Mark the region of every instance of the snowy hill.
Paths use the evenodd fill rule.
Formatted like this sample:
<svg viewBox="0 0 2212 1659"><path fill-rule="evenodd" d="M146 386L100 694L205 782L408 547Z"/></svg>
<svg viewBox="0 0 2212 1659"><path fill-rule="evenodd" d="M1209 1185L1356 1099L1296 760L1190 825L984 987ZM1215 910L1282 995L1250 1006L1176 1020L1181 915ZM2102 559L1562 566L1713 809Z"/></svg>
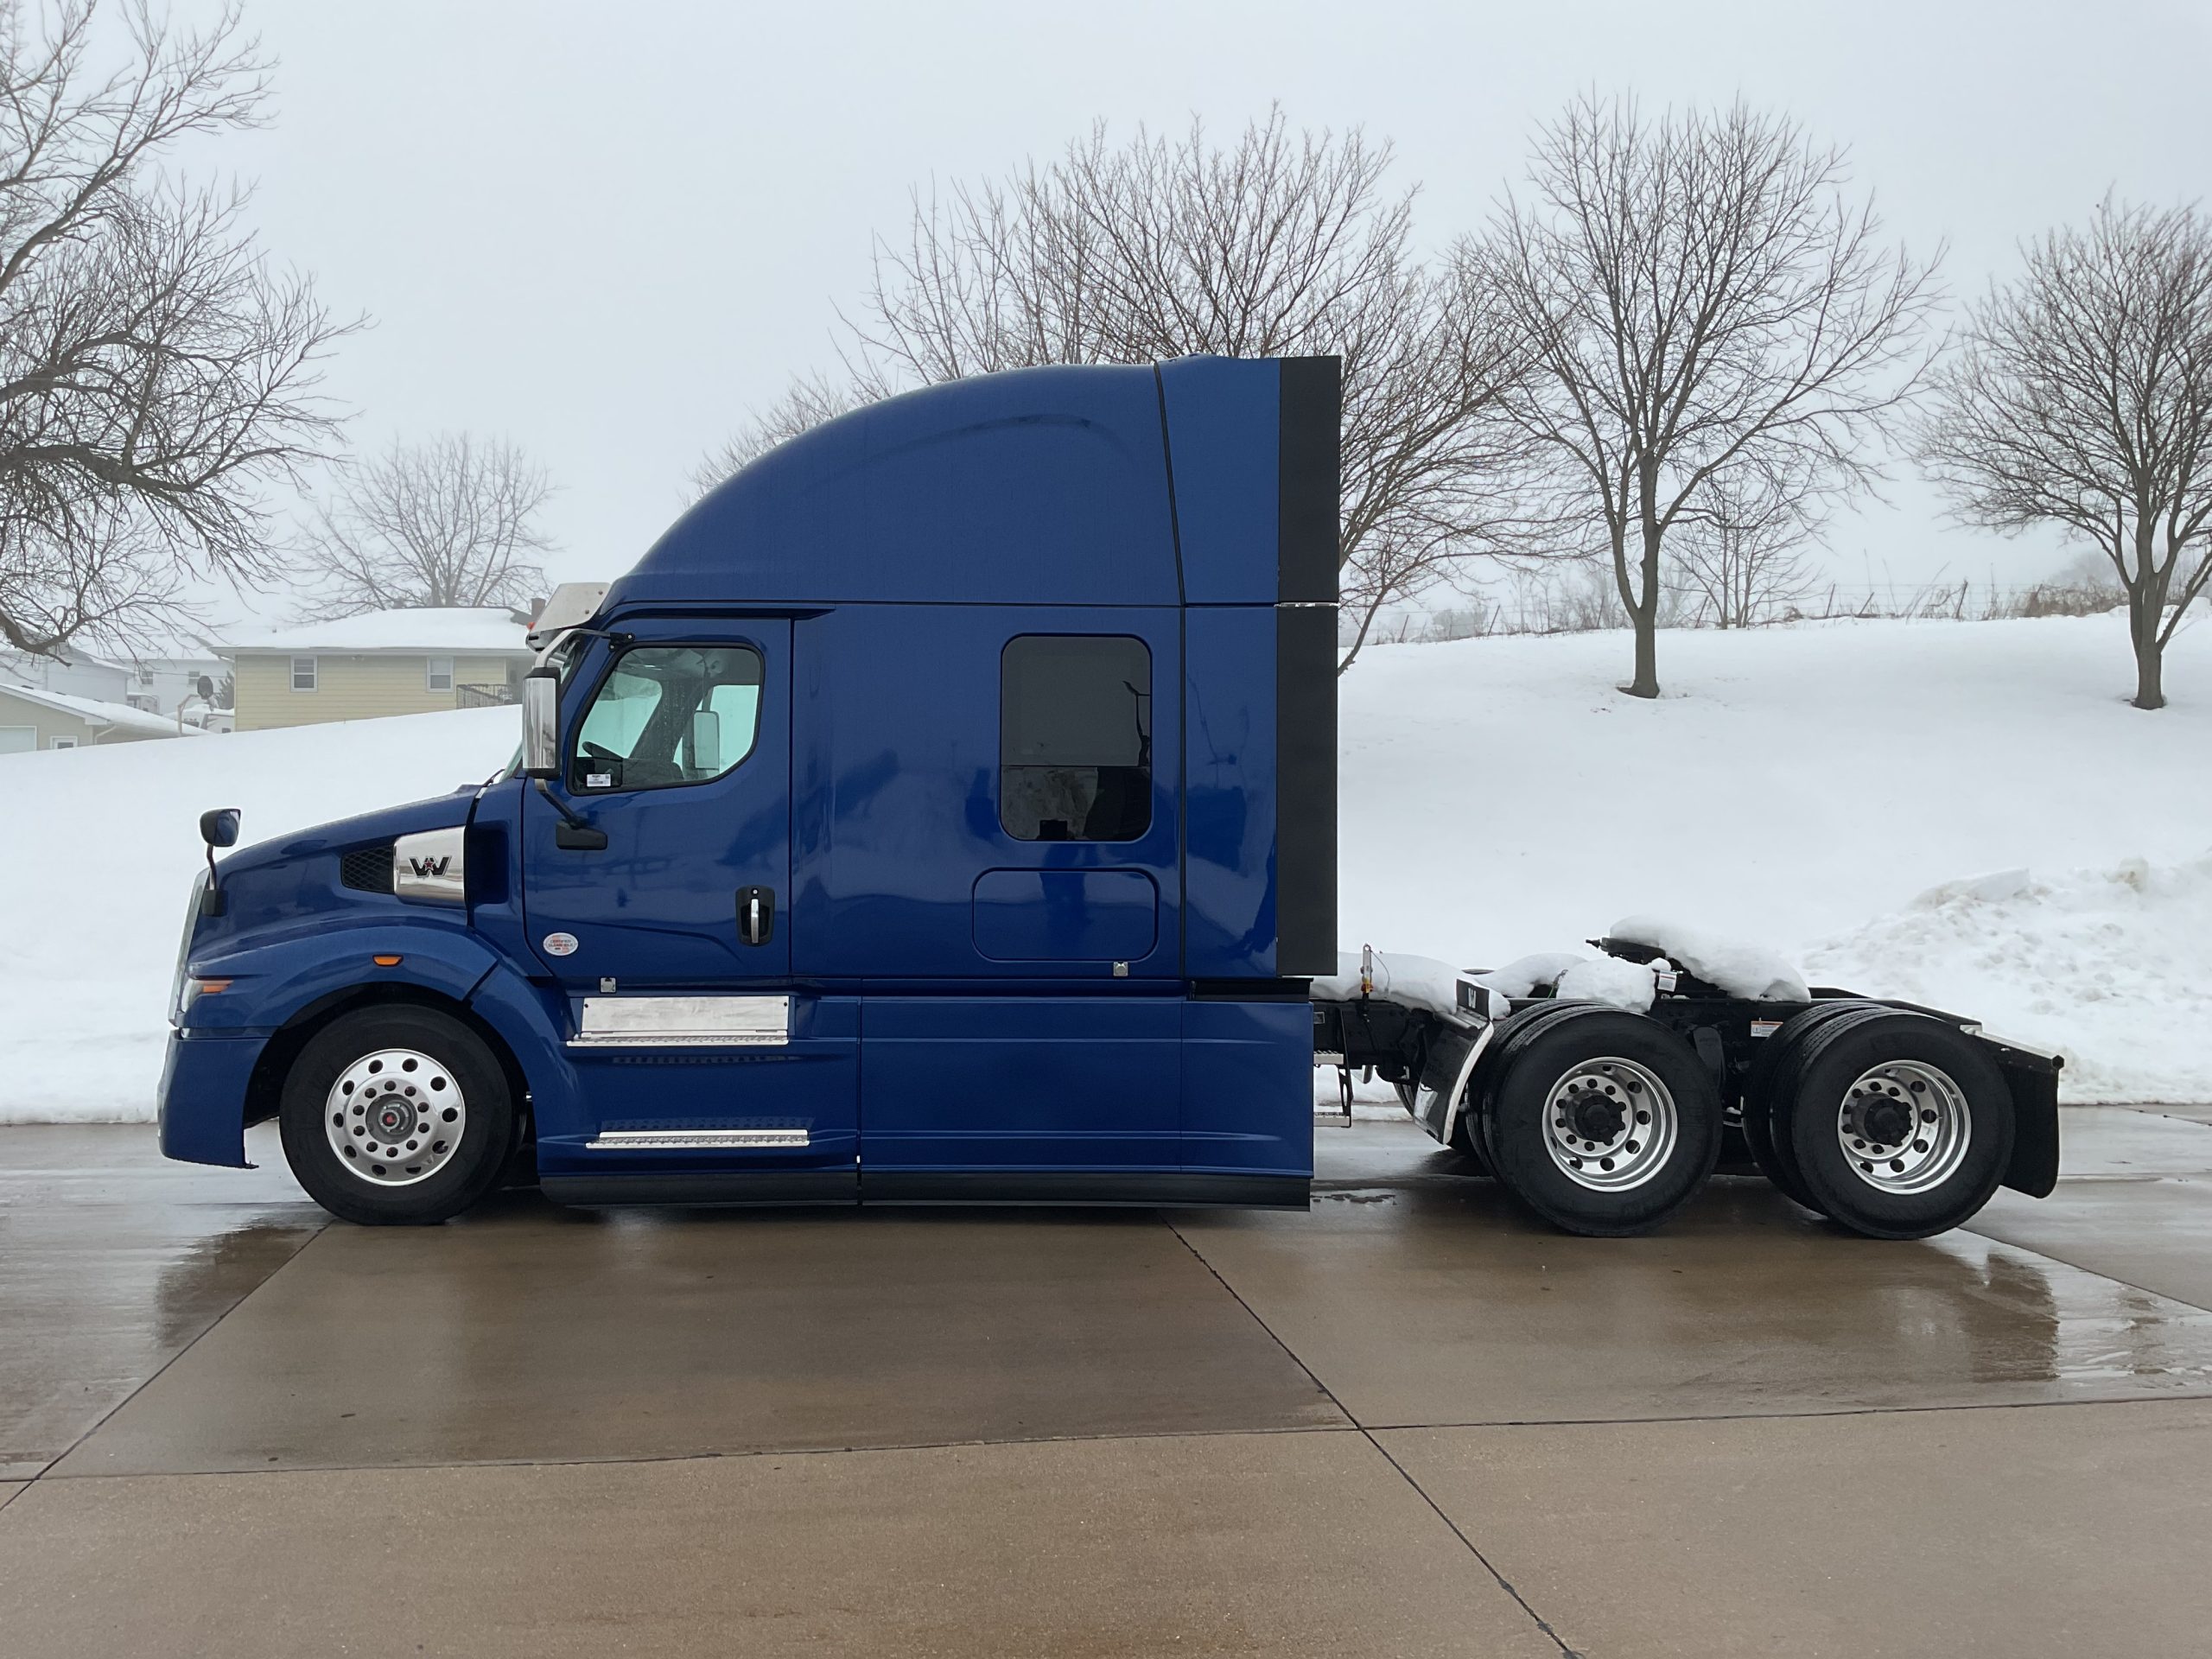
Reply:
<svg viewBox="0 0 2212 1659"><path fill-rule="evenodd" d="M1958 1007L2004 1033L2067 1050L2069 1099L2212 1099L2212 627L2184 629L2168 670L2177 706L2152 715L2128 709L2123 625L2107 618L1996 623L1844 623L1733 633L1668 633L1660 641L1664 699L1640 703L1612 690L1629 654L1621 635L1497 639L1371 650L1343 683L1343 939L1483 966L1577 944L1630 912L1660 912L1781 946L1822 981ZM0 864L11 882L0 935L0 1121L150 1116L181 906L198 858L196 814L209 805L240 805L251 840L447 789L496 771L515 742L515 711L492 709L0 760Z"/></svg>
<svg viewBox="0 0 2212 1659"><path fill-rule="evenodd" d="M2068 1100L2212 1098L2212 629L2202 614L2181 631L2168 655L2171 708L2148 715L2125 703L2133 671L2121 616L1978 623L1876 621L1660 636L1661 700L1618 696L1630 652L1622 634L1504 639L1384 649L1364 658L1343 683L1342 931L1345 938L1479 965L1576 944L1633 912L1656 912L1783 948L1818 982L1958 1008L2001 1033L2066 1051ZM1929 895L1943 884L1993 872L2005 878Z"/></svg>

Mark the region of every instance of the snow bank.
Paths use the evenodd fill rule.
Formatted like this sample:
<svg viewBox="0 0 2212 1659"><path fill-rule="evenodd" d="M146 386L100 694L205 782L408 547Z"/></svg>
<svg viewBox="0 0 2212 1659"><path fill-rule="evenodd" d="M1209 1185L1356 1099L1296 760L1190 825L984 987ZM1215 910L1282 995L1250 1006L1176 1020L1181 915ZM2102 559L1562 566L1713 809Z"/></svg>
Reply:
<svg viewBox="0 0 2212 1659"><path fill-rule="evenodd" d="M257 841L376 807L439 794L494 773L511 754L518 732L515 710L499 708L0 758L0 868L10 873L0 925L0 1122L151 1120L167 1030L167 1001L188 889L204 856L195 826L200 811L216 805L242 808L245 841Z"/></svg>
<svg viewBox="0 0 2212 1659"><path fill-rule="evenodd" d="M1980 1019L1993 1033L2058 1050L2067 1057L2063 1096L2070 1103L2212 1100L2212 856L2156 866L2135 857L2107 868L2069 870L2039 880L2019 869L1938 885L1896 912L1825 941L1810 952L1807 966L1818 981L1950 1009Z"/></svg>

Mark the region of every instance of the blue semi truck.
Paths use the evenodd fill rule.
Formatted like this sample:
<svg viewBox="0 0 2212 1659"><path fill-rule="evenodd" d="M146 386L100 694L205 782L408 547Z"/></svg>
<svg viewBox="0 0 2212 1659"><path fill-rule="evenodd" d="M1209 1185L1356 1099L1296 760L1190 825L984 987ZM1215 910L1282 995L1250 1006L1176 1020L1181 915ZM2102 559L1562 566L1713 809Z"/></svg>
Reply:
<svg viewBox="0 0 2212 1659"><path fill-rule="evenodd" d="M1867 1234L1916 1237L1964 1220L2002 1183L2041 1194L2056 1180L2056 1062L1955 1016L1826 990L1780 998L1735 995L1644 943L1600 942L1650 970L1657 995L1640 1012L1467 975L1411 998L1341 975L1337 938L1336 701L1339 364L1322 358L1034 369L939 385L850 413L779 447L708 494L612 586L564 587L538 620L516 761L488 783L235 850L237 814L213 810L180 954L161 1104L161 1144L173 1159L243 1166L245 1128L274 1117L297 1179L331 1212L359 1223L437 1223L517 1179L563 1204L1072 1203L1305 1206L1313 1172L1315 1066L1362 1067L1394 1082L1415 1119L1556 1224L1588 1234L1634 1233L1665 1219L1729 1156L1749 1160L1798 1200Z"/></svg>

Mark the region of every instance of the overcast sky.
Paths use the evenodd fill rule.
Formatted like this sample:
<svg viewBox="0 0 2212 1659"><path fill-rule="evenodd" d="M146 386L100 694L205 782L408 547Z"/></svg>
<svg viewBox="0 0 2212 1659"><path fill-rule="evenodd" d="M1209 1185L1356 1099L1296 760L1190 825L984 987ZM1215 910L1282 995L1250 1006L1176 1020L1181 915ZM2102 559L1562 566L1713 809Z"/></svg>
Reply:
<svg viewBox="0 0 2212 1659"><path fill-rule="evenodd" d="M833 305L861 289L874 232L900 226L912 186L997 173L1107 118L1119 132L1205 118L1224 136L1279 99L1294 125L1362 127L1395 143L1399 179L1421 184L1418 229L1431 247L1477 224L1522 157L1528 130L1580 89L1634 90L1651 105L1747 99L1793 111L1821 137L1847 143L1897 235L1920 249L1948 238L1953 293L1980 291L2024 233L2085 216L2107 188L2164 203L2212 190L2212 4L2161 0L1768 3L755 3L245 0L247 22L280 60L275 123L205 156L259 184L254 217L272 254L315 273L332 305L375 320L339 352L327 385L353 409L358 445L460 428L510 436L546 463L562 489L550 517L556 578L618 575L686 503L686 474L707 448L798 372L832 359ZM1939 525L1926 494L1907 485L1897 507L1837 527L1834 563L1853 581L1866 558L1901 580L2039 570L2052 555Z"/></svg>

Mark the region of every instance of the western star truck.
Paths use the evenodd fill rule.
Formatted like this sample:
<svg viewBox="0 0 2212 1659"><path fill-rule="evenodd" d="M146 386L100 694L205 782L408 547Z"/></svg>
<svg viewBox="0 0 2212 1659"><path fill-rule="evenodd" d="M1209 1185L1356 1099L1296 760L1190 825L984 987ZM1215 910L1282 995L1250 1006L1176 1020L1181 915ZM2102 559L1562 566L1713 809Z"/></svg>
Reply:
<svg viewBox="0 0 2212 1659"><path fill-rule="evenodd" d="M1316 1065L1386 1078L1421 1125L1556 1225L1592 1235L1637 1232L1677 1211L1728 1154L1848 1229L1916 1237L1963 1221L2002 1183L2041 1196L2056 1179L2056 1062L1951 1014L1815 988L1735 984L1662 936L1597 942L1646 989L1624 1007L1573 994L1576 976L1405 975L1338 953L1336 804L1339 364L1320 358L1033 369L935 386L850 413L779 447L708 494L613 585L563 588L537 622L516 761L486 784L237 849L237 814L213 810L177 969L159 1133L171 1158L243 1166L246 1128L274 1117L296 1178L331 1212L359 1223L436 1223L518 1179L561 1204L1024 1203L1305 1206L1313 1171Z"/></svg>

